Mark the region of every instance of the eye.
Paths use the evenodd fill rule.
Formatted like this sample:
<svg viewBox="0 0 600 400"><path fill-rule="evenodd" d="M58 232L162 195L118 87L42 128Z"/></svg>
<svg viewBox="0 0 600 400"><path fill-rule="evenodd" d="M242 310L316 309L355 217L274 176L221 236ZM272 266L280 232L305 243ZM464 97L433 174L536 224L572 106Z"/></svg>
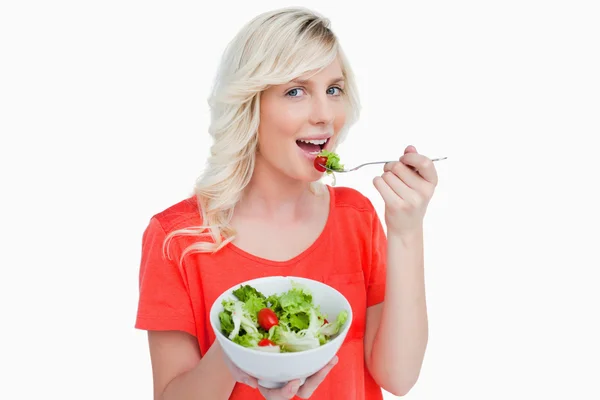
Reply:
<svg viewBox="0 0 600 400"><path fill-rule="evenodd" d="M300 92L304 90L299 88L294 88L287 92L286 95L290 97L299 97Z"/></svg>
<svg viewBox="0 0 600 400"><path fill-rule="evenodd" d="M338 96L342 94L344 90L339 87L332 87L327 90L327 94L335 96ZM336 91L337 89L337 93Z"/></svg>

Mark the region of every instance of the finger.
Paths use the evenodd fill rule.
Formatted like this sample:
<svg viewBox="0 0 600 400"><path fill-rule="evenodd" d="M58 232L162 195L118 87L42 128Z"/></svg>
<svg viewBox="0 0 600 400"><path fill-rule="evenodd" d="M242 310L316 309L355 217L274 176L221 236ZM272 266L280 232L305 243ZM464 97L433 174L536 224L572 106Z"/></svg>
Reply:
<svg viewBox="0 0 600 400"><path fill-rule="evenodd" d="M373 183L376 188L381 195L386 205L393 209L397 210L404 206L405 206L406 202L394 192L394 191L381 176L374 177Z"/></svg>
<svg viewBox="0 0 600 400"><path fill-rule="evenodd" d="M329 373L338 362L338 358L336 355L327 365L315 374L308 378L305 383L300 389L297 394L298 398L306 399L310 398L314 392L323 381Z"/></svg>
<svg viewBox="0 0 600 400"><path fill-rule="evenodd" d="M418 193L407 185L397 176L391 172L385 172L382 176L383 179L396 195L405 201L410 204L416 204L418 197Z"/></svg>
<svg viewBox="0 0 600 400"><path fill-rule="evenodd" d="M404 152L404 154L413 153L418 153L417 149L414 146L410 145L408 146L407 146ZM414 171L415 171L415 168L411 166L408 166L408 168Z"/></svg>
<svg viewBox="0 0 600 400"><path fill-rule="evenodd" d="M428 158L420 154L416 153L408 153L403 155L400 159L400 161L407 165L414 167L418 173L420 175L426 180L432 184L437 185L438 179L437 172L433 162Z"/></svg>
<svg viewBox="0 0 600 400"><path fill-rule="evenodd" d="M404 151L404 154L413 153L417 153L417 149L414 146L410 145L406 147ZM384 164L384 171L389 170L390 167L391 169L391 165L395 163L392 162L389 162L389 163Z"/></svg>
<svg viewBox="0 0 600 400"><path fill-rule="evenodd" d="M276 389L270 389L258 386L260 392L266 400L292 399L297 393L299 389L300 385L300 380L294 380L287 383L284 387Z"/></svg>
<svg viewBox="0 0 600 400"><path fill-rule="evenodd" d="M416 171L402 162L394 162L396 163L391 163L383 169L387 172L393 172L397 176L409 187L418 191L422 191L425 190L428 184Z"/></svg>
<svg viewBox="0 0 600 400"><path fill-rule="evenodd" d="M246 374L242 372L242 374L240 377L240 382L245 384L255 389L259 387L257 379Z"/></svg>
<svg viewBox="0 0 600 400"><path fill-rule="evenodd" d="M414 146L410 145L408 146L407 146L404 152L404 154L411 153L417 153L417 149Z"/></svg>

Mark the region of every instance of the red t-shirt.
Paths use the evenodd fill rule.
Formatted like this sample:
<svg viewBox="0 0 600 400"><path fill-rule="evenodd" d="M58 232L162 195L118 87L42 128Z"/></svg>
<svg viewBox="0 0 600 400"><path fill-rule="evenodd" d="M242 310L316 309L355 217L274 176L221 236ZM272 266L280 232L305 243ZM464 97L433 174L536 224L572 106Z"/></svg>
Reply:
<svg viewBox="0 0 600 400"><path fill-rule="evenodd" d="M353 310L353 321L347 336L338 353L339 361L313 395L312 400L344 399L369 400L382 399L382 392L367 370L364 360L364 334L367 307L380 303L384 300L386 267L386 238L378 216L371 202L356 190L349 188L328 186L330 194L330 210L327 222L321 234L309 248L288 261L272 261L249 254L231 243L216 253L192 253L185 256L182 268L176 262L186 246L199 239L191 237L175 236L170 245L172 262L163 257L163 243L167 233L180 228L202 225L194 196L184 200L153 216L143 236L139 286L139 304L135 327L144 330L180 330L196 336L202 355L207 351L215 339L209 320L209 311L216 298L224 291L241 282L260 277L276 275L300 276L323 282L337 289L349 300ZM229 399L264 399L258 391L238 382Z"/></svg>

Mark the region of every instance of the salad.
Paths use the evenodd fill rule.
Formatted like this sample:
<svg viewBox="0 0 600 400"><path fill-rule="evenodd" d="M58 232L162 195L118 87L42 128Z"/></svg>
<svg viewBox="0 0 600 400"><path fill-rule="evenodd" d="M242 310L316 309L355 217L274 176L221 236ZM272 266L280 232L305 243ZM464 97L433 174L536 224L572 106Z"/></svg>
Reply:
<svg viewBox="0 0 600 400"><path fill-rule="evenodd" d="M219 315L222 333L234 342L245 347L265 351L282 353L287 352L295 352L313 349L325 344L338 334L348 317L348 312L344 310L338 314L334 321L329 322L324 314L313 303L312 295L310 291L292 281L292 288L284 293L267 297L250 285L242 285L232 292L236 299L224 299L222 302L224 309Z"/></svg>
<svg viewBox="0 0 600 400"><path fill-rule="evenodd" d="M325 150L320 151L314 161L315 168L321 172L326 172L331 175L334 172L323 167L323 165L335 171L339 171L343 170L344 166L340 162L340 157L336 153Z"/></svg>

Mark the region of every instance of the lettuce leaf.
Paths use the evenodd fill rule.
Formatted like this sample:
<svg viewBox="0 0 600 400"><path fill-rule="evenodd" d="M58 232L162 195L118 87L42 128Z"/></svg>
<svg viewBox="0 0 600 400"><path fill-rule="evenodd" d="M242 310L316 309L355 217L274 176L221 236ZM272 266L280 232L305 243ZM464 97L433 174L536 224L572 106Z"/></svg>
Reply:
<svg viewBox="0 0 600 400"><path fill-rule="evenodd" d="M266 297L261 293L254 288L248 285L240 285L240 288L237 289L233 291L234 296L236 296L240 301L245 302L247 301L249 297L254 296L260 299L265 300L266 300Z"/></svg>
<svg viewBox="0 0 600 400"><path fill-rule="evenodd" d="M293 352L307 350L319 347L321 344L320 340L312 334L305 331L299 332L299 333L288 330L283 326L278 325L271 328L269 332L269 339L281 347L282 352Z"/></svg>
<svg viewBox="0 0 600 400"><path fill-rule="evenodd" d="M292 281L292 288L281 294L274 294L267 297L249 285L242 285L233 292L237 299L222 300L224 309L219 315L222 332L231 340L245 347L256 348L262 338L268 338L272 341L284 352L302 351L318 347L326 343L339 332L347 319L347 312L343 311L338 315L335 322L324 324L326 316L322 314L318 306L314 306L312 293L302 285ZM273 326L267 333L257 322L257 313L264 308L271 308L278 317L278 325Z"/></svg>
<svg viewBox="0 0 600 400"><path fill-rule="evenodd" d="M316 156L322 156L327 157L327 161L325 165L326 167L334 170L335 171L340 171L344 169L344 165L342 164L341 164L339 155L333 152L327 150L323 150ZM327 170L326 172L331 174L332 172L333 171Z"/></svg>
<svg viewBox="0 0 600 400"><path fill-rule="evenodd" d="M323 325L319 330L321 334L329 337L334 335L338 333L346 321L348 316L347 311L343 309L338 315L335 322L331 322Z"/></svg>
<svg viewBox="0 0 600 400"><path fill-rule="evenodd" d="M219 317L221 325L221 329L223 333L227 336L229 336L233 330L234 328L234 324L230 313L226 311L222 311L219 315Z"/></svg>

